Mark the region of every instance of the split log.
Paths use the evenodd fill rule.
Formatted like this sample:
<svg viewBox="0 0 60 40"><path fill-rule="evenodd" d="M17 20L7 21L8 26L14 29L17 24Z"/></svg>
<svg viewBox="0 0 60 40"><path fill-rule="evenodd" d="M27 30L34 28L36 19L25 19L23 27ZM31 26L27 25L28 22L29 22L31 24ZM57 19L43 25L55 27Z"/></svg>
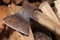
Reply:
<svg viewBox="0 0 60 40"><path fill-rule="evenodd" d="M53 32L59 35L60 35L60 25L59 25L49 17L45 14L42 13L38 11L34 11L36 12L31 15L33 16L32 19L33 19L39 23L43 25L48 29L49 29Z"/></svg>
<svg viewBox="0 0 60 40"><path fill-rule="evenodd" d="M0 6L0 34L4 28L4 23L3 25L2 19L6 17L6 7L4 6Z"/></svg>
<svg viewBox="0 0 60 40"><path fill-rule="evenodd" d="M9 4L10 2L10 0L3 0L4 3Z"/></svg>
<svg viewBox="0 0 60 40"><path fill-rule="evenodd" d="M57 10L57 13L56 14L60 20L60 1L55 1L55 6Z"/></svg>
<svg viewBox="0 0 60 40"><path fill-rule="evenodd" d="M54 21L58 23L59 25L60 23L60 22L58 18L50 6L48 2L46 2L42 3L39 7L39 9L41 9L43 13L47 15L49 17Z"/></svg>
<svg viewBox="0 0 60 40"><path fill-rule="evenodd" d="M9 40L35 40L33 38L31 28L28 36L23 35L20 33L16 31L11 34L9 38Z"/></svg>
<svg viewBox="0 0 60 40"><path fill-rule="evenodd" d="M22 2L23 1L25 0L15 0L15 3L18 4Z"/></svg>
<svg viewBox="0 0 60 40"><path fill-rule="evenodd" d="M13 14L11 15L14 15L15 14L23 8L21 6L17 6L13 3L10 5L8 5L8 11L10 14L9 15Z"/></svg>
<svg viewBox="0 0 60 40"><path fill-rule="evenodd" d="M57 15L60 21L60 0L57 0L53 3L55 3L55 6L57 10L56 16ZM56 35L56 39L59 40L60 40L60 36Z"/></svg>

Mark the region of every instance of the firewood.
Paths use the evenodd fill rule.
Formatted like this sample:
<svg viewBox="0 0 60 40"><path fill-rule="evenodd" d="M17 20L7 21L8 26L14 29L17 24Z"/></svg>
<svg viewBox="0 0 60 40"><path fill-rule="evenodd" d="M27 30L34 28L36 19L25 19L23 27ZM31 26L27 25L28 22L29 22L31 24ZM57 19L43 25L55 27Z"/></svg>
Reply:
<svg viewBox="0 0 60 40"><path fill-rule="evenodd" d="M10 5L8 5L8 9L9 11L8 12L10 13L9 16L10 14L13 15L15 14L22 9L22 7L21 6L17 6L13 3Z"/></svg>
<svg viewBox="0 0 60 40"><path fill-rule="evenodd" d="M57 0L53 3L55 3L55 6L57 10L57 13L56 13L60 21L60 6L59 8L60 4L60 0ZM59 40L60 40L60 36L56 35L56 39Z"/></svg>
<svg viewBox="0 0 60 40"><path fill-rule="evenodd" d="M45 14L54 21L58 23L60 26L60 22L58 18L50 6L48 2L46 2L42 3L39 7L39 9L41 9L44 14ZM46 4L46 5L45 6L45 4Z"/></svg>
<svg viewBox="0 0 60 40"><path fill-rule="evenodd" d="M56 16L57 15L60 21L60 0L57 0L53 3L55 3L55 6L57 10ZM56 39L59 40L60 40L60 36L56 35Z"/></svg>
<svg viewBox="0 0 60 40"><path fill-rule="evenodd" d="M10 35L9 40L34 40L31 29L30 30L29 35L27 36L23 35L20 33L16 31L15 31Z"/></svg>
<svg viewBox="0 0 60 40"><path fill-rule="evenodd" d="M39 23L43 25L47 28L51 30L53 32L59 35L60 35L60 25L59 25L49 17L45 14L42 13L38 11L34 11L36 12L31 15L33 16L32 19L33 19Z"/></svg>
<svg viewBox="0 0 60 40"><path fill-rule="evenodd" d="M60 1L55 1L55 6L57 10L57 13L56 14L60 20Z"/></svg>
<svg viewBox="0 0 60 40"><path fill-rule="evenodd" d="M55 16L54 16L55 14L54 13L52 17L54 17L55 18L55 21L52 18L50 18L51 16L50 17L47 15L43 13L40 13L41 12L33 13L33 19L36 20L39 23L45 26L46 28L50 29L51 31L56 32L56 34L60 35L60 32L59 33L60 25L56 22L57 19L55 18ZM10 10L11 11L11 10ZM13 11L12 12L13 12ZM50 14L51 15L51 14Z"/></svg>
<svg viewBox="0 0 60 40"><path fill-rule="evenodd" d="M15 0L15 3L18 4L22 2L23 1L25 0Z"/></svg>
<svg viewBox="0 0 60 40"><path fill-rule="evenodd" d="M44 33L37 31L39 32L35 32L34 35L35 40L52 40L52 38ZM47 33L49 33L48 31ZM50 33L50 35L51 35L51 34Z"/></svg>
<svg viewBox="0 0 60 40"><path fill-rule="evenodd" d="M4 28L4 23L3 25L2 19L6 17L6 7L4 6L0 6L0 34Z"/></svg>
<svg viewBox="0 0 60 40"><path fill-rule="evenodd" d="M3 0L4 3L9 4L10 2L10 0Z"/></svg>

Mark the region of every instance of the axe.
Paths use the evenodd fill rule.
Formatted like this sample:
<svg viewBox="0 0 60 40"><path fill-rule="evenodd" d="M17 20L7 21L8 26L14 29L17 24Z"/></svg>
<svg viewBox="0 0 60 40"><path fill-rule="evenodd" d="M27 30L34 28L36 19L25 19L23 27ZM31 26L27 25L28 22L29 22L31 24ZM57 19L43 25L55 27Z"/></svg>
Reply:
<svg viewBox="0 0 60 40"><path fill-rule="evenodd" d="M28 35L29 33L30 20L30 17L32 17L32 14L31 14L35 8L30 6L33 6L31 5L27 4L29 5L24 5L22 9L20 11L13 15L7 16L7 17L3 19L3 23L15 30L21 32L19 33L24 33L22 34Z"/></svg>

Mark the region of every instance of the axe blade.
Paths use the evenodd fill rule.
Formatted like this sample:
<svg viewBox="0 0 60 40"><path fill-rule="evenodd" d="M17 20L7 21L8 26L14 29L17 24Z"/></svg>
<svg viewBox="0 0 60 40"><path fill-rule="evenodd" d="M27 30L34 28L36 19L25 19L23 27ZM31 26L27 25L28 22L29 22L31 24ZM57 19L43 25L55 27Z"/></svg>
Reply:
<svg viewBox="0 0 60 40"><path fill-rule="evenodd" d="M14 15L8 16L7 17L3 19L3 23L16 30L26 35L30 34L29 33L30 22L27 20L29 20L29 16L28 18L27 14L22 14L24 13L22 12L27 13L26 11L22 10L21 11ZM30 15L30 14L29 13L29 15ZM26 16L25 17L25 15L26 15Z"/></svg>

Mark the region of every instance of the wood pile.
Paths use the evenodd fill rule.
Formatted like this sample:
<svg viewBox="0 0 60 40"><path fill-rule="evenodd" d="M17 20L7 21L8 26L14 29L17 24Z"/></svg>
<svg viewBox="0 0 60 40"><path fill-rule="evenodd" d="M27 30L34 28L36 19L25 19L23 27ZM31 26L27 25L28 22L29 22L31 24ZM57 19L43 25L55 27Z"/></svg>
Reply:
<svg viewBox="0 0 60 40"><path fill-rule="evenodd" d="M60 6L59 8L60 4L60 0L0 0L0 40L60 40ZM27 36L11 28L2 22L2 21L6 16L10 16L15 14L22 9L23 9L23 6L28 6L26 5L30 4L28 5L34 9L36 10L33 10L31 19L30 20L30 25L31 23L29 30L30 28L29 32L29 35ZM12 19L11 18L11 20L12 20Z"/></svg>

